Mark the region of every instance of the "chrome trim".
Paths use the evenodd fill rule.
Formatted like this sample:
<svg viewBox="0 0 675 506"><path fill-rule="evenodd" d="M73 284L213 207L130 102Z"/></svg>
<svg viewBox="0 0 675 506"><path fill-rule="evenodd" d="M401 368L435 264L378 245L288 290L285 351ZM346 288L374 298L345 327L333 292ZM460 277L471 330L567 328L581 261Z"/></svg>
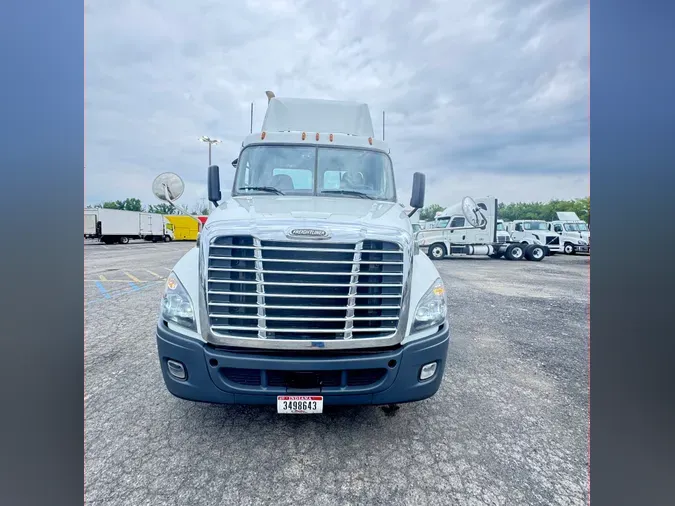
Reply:
<svg viewBox="0 0 675 506"><path fill-rule="evenodd" d="M388 332L393 332L385 337L370 337L323 340L274 339L266 338L267 332L305 332L305 329L274 329L269 327L259 328L258 337L237 337L221 334L218 330L255 330L249 327L210 327L207 292L218 294L217 290L208 290L208 273L209 249L215 238L222 236L246 236L254 238L255 268L257 293L256 304L259 320L264 318L264 287L275 283L266 283L264 277L265 271L262 267L262 241L288 242L285 232L290 227L298 227L298 220L282 219L267 219L263 221L235 220L207 222L201 233L199 261L200 287L198 301L199 307L200 329L204 340L212 345L262 349L308 350L361 349L384 347L399 344L405 336L410 316L410 292L414 244L411 236L403 228L367 226L360 222L332 222L330 226L332 234L331 238L322 243L349 244L357 245L367 240L393 242L399 245L400 252L386 251L386 253L403 253L403 261L353 261L311 260L315 264L352 264L350 286L354 275L354 267L369 264L402 265L402 281L391 286L401 287L401 294L378 295L378 298L400 298L400 305L390 307L400 309L397 328L354 328L351 333ZM321 298L348 298L348 304L363 297L373 297L367 294L353 294L350 289L349 295L343 296L328 295L274 294L274 297ZM318 222L307 219L302 228L325 227L325 221ZM336 333L335 329L311 329L317 333ZM274 259L274 262L306 262L305 260L285 259ZM253 295L248 293L219 292L235 295ZM292 242L306 242L299 238L294 238ZM316 240L307 239L308 246ZM373 207L374 213L379 204L375 203ZM360 307L354 304L354 310Z"/></svg>
<svg viewBox="0 0 675 506"><path fill-rule="evenodd" d="M348 340L353 338L353 326L358 285L358 281L360 269L361 254L363 247L363 241L356 244L353 259L352 274L351 272L349 294L347 306L346 319L343 339Z"/></svg>
<svg viewBox="0 0 675 506"><path fill-rule="evenodd" d="M261 243L260 239L254 237L253 241L255 249L254 254L255 261L254 263L255 267L257 302L258 334L258 338L263 339L267 339L266 319L264 299L265 292L264 287L265 284L264 279L262 258Z"/></svg>

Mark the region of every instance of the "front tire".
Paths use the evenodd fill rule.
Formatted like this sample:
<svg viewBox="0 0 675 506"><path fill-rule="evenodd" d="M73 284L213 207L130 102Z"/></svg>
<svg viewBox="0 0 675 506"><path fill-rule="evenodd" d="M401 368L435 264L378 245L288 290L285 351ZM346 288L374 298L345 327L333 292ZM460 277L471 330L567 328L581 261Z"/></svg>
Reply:
<svg viewBox="0 0 675 506"><path fill-rule="evenodd" d="M120 237L119 242L122 244L128 244L129 242L129 238L127 237Z"/></svg>
<svg viewBox="0 0 675 506"><path fill-rule="evenodd" d="M572 255L575 254L575 250L573 245L570 243L565 243L564 248L564 253L568 255Z"/></svg>
<svg viewBox="0 0 675 506"><path fill-rule="evenodd" d="M442 259L447 255L447 251L444 245L440 243L437 243L430 246L428 252L429 250L429 257L434 260L438 260Z"/></svg>
<svg viewBox="0 0 675 506"><path fill-rule="evenodd" d="M164 242L170 242L171 240L170 236L166 235L165 237L164 235Z"/></svg>
<svg viewBox="0 0 675 506"><path fill-rule="evenodd" d="M509 260L519 260L523 259L524 255L524 247L520 244L511 244L507 249L505 253L505 257Z"/></svg>

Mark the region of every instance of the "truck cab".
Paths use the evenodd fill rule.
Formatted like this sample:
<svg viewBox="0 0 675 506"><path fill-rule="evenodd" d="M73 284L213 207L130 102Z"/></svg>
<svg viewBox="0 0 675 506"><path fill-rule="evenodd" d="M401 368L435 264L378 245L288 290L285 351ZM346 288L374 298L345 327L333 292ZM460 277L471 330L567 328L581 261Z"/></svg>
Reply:
<svg viewBox="0 0 675 506"><path fill-rule="evenodd" d="M461 202L447 208L436 216L435 228L420 231L417 235L419 247L426 251L430 258L438 260L448 257L462 255L486 255L495 260L504 257L510 260L522 260L541 261L549 249L539 244L530 244L528 248L519 243L513 244L508 239L504 233L499 231L499 221L497 217L498 203L496 198L489 196L474 199L466 196Z"/></svg>
<svg viewBox="0 0 675 506"><path fill-rule="evenodd" d="M496 238L497 242L502 243L506 243L510 242L510 234L506 230L504 220L498 219L496 225Z"/></svg>
<svg viewBox="0 0 675 506"><path fill-rule="evenodd" d="M590 231L588 225L573 212L556 212L558 219L548 223L548 229L559 236L562 247L565 254L590 253Z"/></svg>
<svg viewBox="0 0 675 506"><path fill-rule="evenodd" d="M446 297L443 281L432 262L416 248L411 220L398 200L388 145L374 138L368 105L351 102L280 98L271 95L261 131L247 136L235 161L230 198L221 200L220 167L208 167L208 198L216 207L201 230L197 246L177 262L168 278L156 331L159 360L166 387L175 396L189 400L228 404L275 404L278 413L321 413L324 405L388 405L420 400L433 396L441 385L449 342ZM424 202L424 175L415 173L410 208L419 211Z"/></svg>
<svg viewBox="0 0 675 506"><path fill-rule="evenodd" d="M550 253L557 253L562 252L559 236L549 231L548 222L541 220L515 220L507 223L507 231L512 242L531 245L529 244L546 245Z"/></svg>

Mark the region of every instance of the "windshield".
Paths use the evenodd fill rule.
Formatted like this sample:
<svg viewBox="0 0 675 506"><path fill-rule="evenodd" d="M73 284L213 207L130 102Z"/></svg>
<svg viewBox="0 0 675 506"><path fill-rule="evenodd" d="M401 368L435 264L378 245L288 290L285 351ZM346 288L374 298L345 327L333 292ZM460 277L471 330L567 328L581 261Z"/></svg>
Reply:
<svg viewBox="0 0 675 506"><path fill-rule="evenodd" d="M381 200L396 201L395 187L392 166L388 155L378 151L363 149L290 145L261 145L245 147L239 158L232 195L263 193L291 195L357 196Z"/></svg>
<svg viewBox="0 0 675 506"><path fill-rule="evenodd" d="M585 223L565 223L564 227L566 231L588 231L588 228Z"/></svg>
<svg viewBox="0 0 675 506"><path fill-rule="evenodd" d="M450 218L440 218L435 221L435 228L445 228L447 227L450 220Z"/></svg>
<svg viewBox="0 0 675 506"><path fill-rule="evenodd" d="M504 231L504 227L503 223L497 223L496 228L497 231Z"/></svg>
<svg viewBox="0 0 675 506"><path fill-rule="evenodd" d="M528 222L523 222L523 228L526 230L547 230L547 224L544 222L526 221Z"/></svg>

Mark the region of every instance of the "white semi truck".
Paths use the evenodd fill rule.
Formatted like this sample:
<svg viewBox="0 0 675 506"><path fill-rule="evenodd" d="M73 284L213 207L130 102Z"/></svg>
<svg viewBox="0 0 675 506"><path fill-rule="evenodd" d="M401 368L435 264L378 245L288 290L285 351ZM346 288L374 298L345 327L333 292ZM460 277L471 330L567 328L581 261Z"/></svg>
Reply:
<svg viewBox="0 0 675 506"><path fill-rule="evenodd" d="M173 240L173 226L160 214L101 208L84 210L84 238L94 238L106 244L120 243L125 244L134 239L143 239L155 242L160 240L167 241Z"/></svg>
<svg viewBox="0 0 675 506"><path fill-rule="evenodd" d="M548 253L548 249L541 245L526 245L508 242L506 236L498 233L498 222L496 218L497 204L497 198L489 197L473 199L467 196L459 203L446 209L436 217L436 228L422 230L417 234L418 244L432 259L439 260L450 256L469 255L485 255L496 259L502 256L510 260L518 260L525 259L535 261L541 261Z"/></svg>
<svg viewBox="0 0 675 506"><path fill-rule="evenodd" d="M587 223L582 220L573 212L557 212L556 214L558 219L550 222L547 225L548 230L558 235L562 249L565 254L590 253L590 231Z"/></svg>
<svg viewBox="0 0 675 506"><path fill-rule="evenodd" d="M179 260L168 277L156 331L159 360L166 388L178 398L214 403L274 405L279 413L321 413L325 405L393 405L432 397L440 386L446 364L449 339L444 284L433 263L416 249L410 217L398 202L388 145L375 138L367 104L335 101L275 98L271 93L261 131L244 138L229 199L222 200L218 165L208 168L208 199L217 207L203 227L197 244ZM424 174L414 173L410 207L418 211L424 204Z"/></svg>
<svg viewBox="0 0 675 506"><path fill-rule="evenodd" d="M542 245L547 247L549 254L562 253L562 247L558 235L548 231L548 223L542 220L514 220L506 224L506 229L510 236L511 243L519 243L527 247L529 245Z"/></svg>

